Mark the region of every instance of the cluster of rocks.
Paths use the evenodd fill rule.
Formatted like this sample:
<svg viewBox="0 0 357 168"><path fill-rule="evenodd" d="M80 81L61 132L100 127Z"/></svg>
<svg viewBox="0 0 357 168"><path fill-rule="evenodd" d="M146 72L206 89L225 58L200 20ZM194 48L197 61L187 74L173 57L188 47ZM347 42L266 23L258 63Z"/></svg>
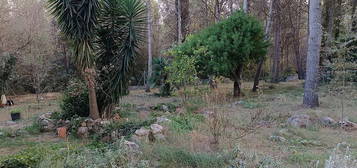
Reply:
<svg viewBox="0 0 357 168"><path fill-rule="evenodd" d="M165 133L167 129L163 127L160 123L167 123L172 121L164 117L158 117L155 119L157 119L156 123L152 124L149 128L142 127L139 129L135 131L135 136L134 134L133 139L137 141L141 141L143 140L152 142L157 141L164 141L165 139Z"/></svg>
<svg viewBox="0 0 357 168"><path fill-rule="evenodd" d="M352 122L347 119L345 119L342 121L337 121L331 118L332 117L327 117L313 118L308 115L304 114L296 114L287 119L287 124L290 126L300 128L306 128L311 126L314 124L320 124L321 126L328 127L340 127L346 130L357 130L357 124Z"/></svg>

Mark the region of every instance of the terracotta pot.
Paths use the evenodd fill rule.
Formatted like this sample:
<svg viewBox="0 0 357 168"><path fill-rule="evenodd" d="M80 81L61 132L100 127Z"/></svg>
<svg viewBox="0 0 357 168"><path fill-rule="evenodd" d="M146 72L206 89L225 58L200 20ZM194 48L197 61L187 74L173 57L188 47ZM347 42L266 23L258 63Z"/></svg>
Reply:
<svg viewBox="0 0 357 168"><path fill-rule="evenodd" d="M57 128L57 133L60 138L66 138L67 136L67 128L65 127L59 127L61 128Z"/></svg>

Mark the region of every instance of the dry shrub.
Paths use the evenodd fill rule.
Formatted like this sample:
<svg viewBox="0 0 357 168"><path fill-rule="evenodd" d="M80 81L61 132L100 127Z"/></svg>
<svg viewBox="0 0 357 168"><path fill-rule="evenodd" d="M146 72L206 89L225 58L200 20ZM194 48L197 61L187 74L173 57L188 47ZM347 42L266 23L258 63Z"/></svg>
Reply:
<svg viewBox="0 0 357 168"><path fill-rule="evenodd" d="M333 151L329 158L325 163L325 168L356 168L357 166L357 160L354 159L351 155L350 149L349 146L342 143L341 143L337 145L337 146Z"/></svg>
<svg viewBox="0 0 357 168"><path fill-rule="evenodd" d="M206 94L204 98L205 102L210 109L212 109L211 113L210 113L207 121L209 129L210 132L213 137L213 139L211 143L214 144L218 145L221 136L226 133L226 130L229 122L227 113L226 113L225 109L221 107L221 106L225 104L231 100L226 94L226 93L221 90L217 89L214 89L210 94Z"/></svg>

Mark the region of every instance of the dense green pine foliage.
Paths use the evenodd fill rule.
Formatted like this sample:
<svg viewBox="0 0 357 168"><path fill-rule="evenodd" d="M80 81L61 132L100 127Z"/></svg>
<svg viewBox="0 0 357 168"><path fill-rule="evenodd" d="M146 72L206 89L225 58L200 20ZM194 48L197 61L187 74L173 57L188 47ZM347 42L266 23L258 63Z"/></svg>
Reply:
<svg viewBox="0 0 357 168"><path fill-rule="evenodd" d="M264 39L264 32L261 24L258 20L251 16L247 15L240 11L239 11L228 18L204 30L197 34L191 36L181 45L175 48L172 53L176 56L184 55L197 57L197 70L200 75L208 76L209 75L214 75L227 77L233 79L235 75L235 71L239 66L243 66L250 62L255 62L266 55L268 44Z"/></svg>

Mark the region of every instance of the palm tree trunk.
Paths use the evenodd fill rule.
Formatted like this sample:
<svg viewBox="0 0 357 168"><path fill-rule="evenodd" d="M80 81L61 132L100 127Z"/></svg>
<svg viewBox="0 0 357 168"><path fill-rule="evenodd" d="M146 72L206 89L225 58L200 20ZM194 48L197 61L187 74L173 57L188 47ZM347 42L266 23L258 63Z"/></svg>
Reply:
<svg viewBox="0 0 357 168"><path fill-rule="evenodd" d="M322 34L321 19L321 7L320 0L310 1L309 12L309 35L308 48L307 65L306 69L307 69L305 85L304 91L304 95L303 104L308 107L316 107L319 105L318 98L318 92L317 94L318 84L319 62L321 43Z"/></svg>
<svg viewBox="0 0 357 168"><path fill-rule="evenodd" d="M100 118L98 107L96 94L95 77L95 69L91 68L86 68L84 72L85 79L87 83L89 100L89 108L90 110L89 117L95 120Z"/></svg>

